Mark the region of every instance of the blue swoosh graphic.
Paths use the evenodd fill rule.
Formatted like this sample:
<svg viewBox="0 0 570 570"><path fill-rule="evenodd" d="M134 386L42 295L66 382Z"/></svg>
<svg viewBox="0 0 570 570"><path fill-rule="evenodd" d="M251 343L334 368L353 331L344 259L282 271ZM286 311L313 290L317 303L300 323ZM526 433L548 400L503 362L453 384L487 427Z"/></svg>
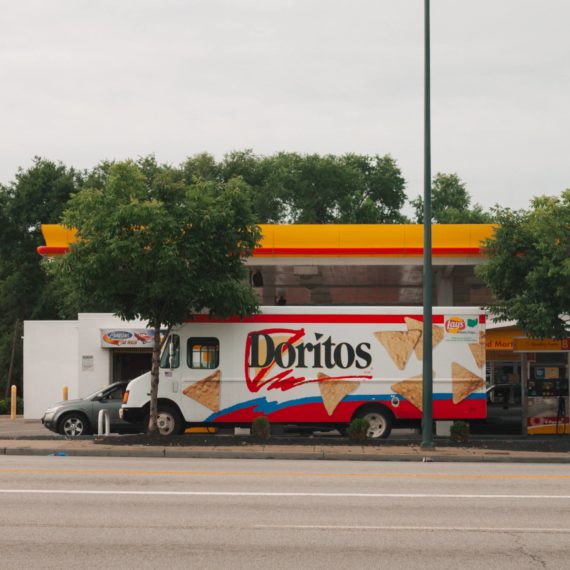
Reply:
<svg viewBox="0 0 570 570"><path fill-rule="evenodd" d="M231 406L213 414L204 420L206 422L212 422L222 416L232 413L236 411L254 407L253 412L261 413L264 415L268 415L276 411L298 406L315 403L322 403L322 397L308 397L284 402L268 401L266 397L260 397ZM375 395L347 396L341 401L352 402L365 402L390 401L395 395L400 400L407 400L396 394L384 394L382 395ZM433 395L433 399L439 401L452 400L452 393L438 393ZM486 399L486 393L473 393L465 400L479 400Z"/></svg>

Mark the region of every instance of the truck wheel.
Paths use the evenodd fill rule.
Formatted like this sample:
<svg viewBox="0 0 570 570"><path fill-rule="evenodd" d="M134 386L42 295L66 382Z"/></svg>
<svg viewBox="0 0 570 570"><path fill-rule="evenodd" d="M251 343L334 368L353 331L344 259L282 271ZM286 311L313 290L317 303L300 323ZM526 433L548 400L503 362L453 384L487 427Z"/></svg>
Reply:
<svg viewBox="0 0 570 570"><path fill-rule="evenodd" d="M179 413L171 407L159 407L157 417L157 427L160 435L165 436L172 436L181 434L183 430L183 424Z"/></svg>
<svg viewBox="0 0 570 570"><path fill-rule="evenodd" d="M90 428L88 420L82 414L76 413L68 413L59 422L58 430L60 434L69 437L76 437L90 434Z"/></svg>
<svg viewBox="0 0 570 570"><path fill-rule="evenodd" d="M392 428L392 418L389 412L382 408L377 408L365 410L359 413L357 417L366 420L369 424L369 428L367 432L367 437L373 439L386 438L390 435Z"/></svg>

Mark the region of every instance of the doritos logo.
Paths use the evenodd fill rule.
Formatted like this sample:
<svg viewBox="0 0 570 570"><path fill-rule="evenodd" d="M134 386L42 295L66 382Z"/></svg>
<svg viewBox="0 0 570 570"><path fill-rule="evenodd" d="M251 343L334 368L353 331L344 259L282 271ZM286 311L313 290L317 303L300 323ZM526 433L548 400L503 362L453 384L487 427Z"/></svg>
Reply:
<svg viewBox="0 0 570 570"><path fill-rule="evenodd" d="M445 329L447 333L456 334L466 329L466 324L463 318L459 317L450 317L445 323Z"/></svg>
<svg viewBox="0 0 570 570"><path fill-rule="evenodd" d="M314 333L314 340L305 341L305 329L266 329L249 333L246 344L245 361L245 373L248 386L253 393L265 386L269 389L277 389L286 390L305 383L325 381L323 378L294 377L292 373L296 370L311 369L322 370L358 368L363 369L370 367L372 360L369 343L364 342L354 346L346 342L335 343L331 337L320 333ZM326 376L326 380L346 378L372 378L369 376L342 375L344 376Z"/></svg>

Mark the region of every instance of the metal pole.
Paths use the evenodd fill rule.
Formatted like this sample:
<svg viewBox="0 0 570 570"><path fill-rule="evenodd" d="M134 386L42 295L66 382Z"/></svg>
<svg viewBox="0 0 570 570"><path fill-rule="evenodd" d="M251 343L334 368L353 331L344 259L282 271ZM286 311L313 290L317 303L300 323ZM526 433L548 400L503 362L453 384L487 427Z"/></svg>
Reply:
<svg viewBox="0 0 570 570"><path fill-rule="evenodd" d="M10 406L11 410L10 415L11 413L11 420L15 420L16 419L17 411L17 389L16 385L12 385L11 388L11 404Z"/></svg>
<svg viewBox="0 0 570 570"><path fill-rule="evenodd" d="M521 366L521 398L522 408L521 431L522 436L528 436L528 356L526 353L522 353L520 358Z"/></svg>
<svg viewBox="0 0 570 570"><path fill-rule="evenodd" d="M432 354L432 247L431 224L431 153L430 66L430 0L424 0L425 38L424 53L425 57L424 66L424 236L423 277L423 391L422 440L421 447L425 449L434 448L432 407L433 401Z"/></svg>

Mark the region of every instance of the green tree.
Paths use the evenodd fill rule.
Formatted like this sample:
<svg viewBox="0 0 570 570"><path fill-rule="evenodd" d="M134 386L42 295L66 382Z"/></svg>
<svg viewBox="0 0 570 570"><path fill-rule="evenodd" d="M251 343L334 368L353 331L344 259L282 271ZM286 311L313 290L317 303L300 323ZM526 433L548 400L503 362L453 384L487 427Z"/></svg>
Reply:
<svg viewBox="0 0 570 570"><path fill-rule="evenodd" d="M266 159L270 165L269 170L268 186L275 190L283 206L281 212L281 221L296 223L395 223L404 220L400 211L406 201L405 188L405 181L394 159L387 155L382 157L351 154L340 156L301 155L296 153L280 153Z"/></svg>
<svg viewBox="0 0 570 570"><path fill-rule="evenodd" d="M405 181L395 160L389 156L373 156L350 154L340 156L281 152L265 157L254 154L251 150L229 152L219 164L210 154L200 154L189 158L182 166L185 180L191 182L198 179L209 180L227 180L240 176L252 189L252 197L257 223L394 223L406 221L400 211L406 201Z"/></svg>
<svg viewBox="0 0 570 570"><path fill-rule="evenodd" d="M78 173L62 164L36 157L30 168L18 171L13 182L0 188L0 362L1 380L7 390L9 382L21 385L22 371L22 348L21 337L22 321L29 319L52 319L58 316L58 300L41 266L41 259L36 250L42 244L41 223L58 223L70 195L78 189L81 183L81 178ZM8 378L8 371L12 371L12 377Z"/></svg>
<svg viewBox="0 0 570 570"><path fill-rule="evenodd" d="M214 157L208 153L200 153L186 159L182 166L183 177L187 184L191 184L203 180L215 181L221 179L221 166L216 161Z"/></svg>
<svg viewBox="0 0 570 570"><path fill-rule="evenodd" d="M485 243L488 261L477 268L477 272L491 289L497 301L489 309L500 320L516 320L524 331L530 336L539 338L566 337L570 331L568 316L570 312L570 215L570 189L563 192L560 197L538 197L534 199L530 210L513 211L505 208L496 210L497 227L494 236Z"/></svg>
<svg viewBox="0 0 570 570"><path fill-rule="evenodd" d="M457 174L451 174L437 173L432 182L432 223L449 224L490 223L494 221L492 213L484 211L482 207L478 204L471 205L471 197L464 183ZM423 223L424 215L424 203L422 195L409 202L414 207L416 223Z"/></svg>
<svg viewBox="0 0 570 570"><path fill-rule="evenodd" d="M240 178L224 182L198 180L189 186L178 171L166 166L158 166L152 157L135 163L128 161L107 166L101 178L103 187L85 187L70 200L62 219L64 226L77 228L78 241L71 246L69 253L46 265L56 278L62 292L69 293L76 299L89 297L96 303L110 307L116 315L125 320L139 318L147 321L154 334L151 376L151 397L149 433L156 432L157 398L159 375L160 326L172 327L194 313L206 309L217 315L248 315L257 310L257 297L244 279L243 258L250 254L260 238L250 205L250 189Z"/></svg>

